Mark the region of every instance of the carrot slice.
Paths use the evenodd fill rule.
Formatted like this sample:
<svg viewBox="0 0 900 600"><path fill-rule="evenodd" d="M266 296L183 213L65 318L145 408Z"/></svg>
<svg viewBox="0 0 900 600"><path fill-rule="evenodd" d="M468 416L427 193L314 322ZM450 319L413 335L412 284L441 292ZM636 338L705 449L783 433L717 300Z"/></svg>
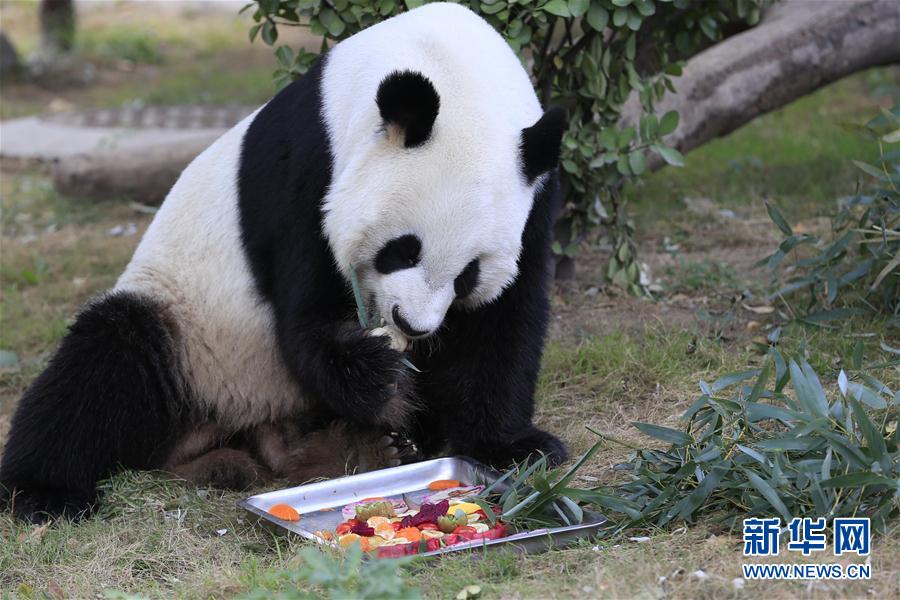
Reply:
<svg viewBox="0 0 900 600"><path fill-rule="evenodd" d="M450 479L446 480L436 480L432 482L428 485L428 489L432 491L439 491L453 488L458 487L461 485L459 480L453 480Z"/></svg>
<svg viewBox="0 0 900 600"><path fill-rule="evenodd" d="M411 542L415 542L419 541L422 537L422 533L418 528L414 527L408 527L399 530L396 534L396 537L403 537Z"/></svg>
<svg viewBox="0 0 900 600"><path fill-rule="evenodd" d="M271 506L268 510L270 514L281 520L288 521L299 521L300 517L299 513L294 508L287 504L282 503Z"/></svg>

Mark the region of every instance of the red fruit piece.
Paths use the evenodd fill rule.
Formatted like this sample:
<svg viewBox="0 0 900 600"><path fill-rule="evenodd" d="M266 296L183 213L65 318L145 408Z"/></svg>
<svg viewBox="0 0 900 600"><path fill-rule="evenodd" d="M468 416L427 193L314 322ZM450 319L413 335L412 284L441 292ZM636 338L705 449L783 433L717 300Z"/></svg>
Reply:
<svg viewBox="0 0 900 600"><path fill-rule="evenodd" d="M375 535L375 531L373 527L368 526L367 524L358 522L358 523L351 526L350 532L361 536L370 537Z"/></svg>
<svg viewBox="0 0 900 600"><path fill-rule="evenodd" d="M337 527L335 532L339 535L343 535L348 533L351 531L352 525L346 522L341 522Z"/></svg>
<svg viewBox="0 0 900 600"><path fill-rule="evenodd" d="M475 529L469 526L459 526L452 532L455 534L462 540L467 541L473 539L477 533Z"/></svg>

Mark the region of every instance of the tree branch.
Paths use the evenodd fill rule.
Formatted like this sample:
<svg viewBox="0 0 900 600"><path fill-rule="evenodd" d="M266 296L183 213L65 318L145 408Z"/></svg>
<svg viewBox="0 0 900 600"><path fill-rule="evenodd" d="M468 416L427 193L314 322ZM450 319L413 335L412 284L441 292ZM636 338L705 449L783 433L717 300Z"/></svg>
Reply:
<svg viewBox="0 0 900 600"><path fill-rule="evenodd" d="M731 132L757 117L778 108L819 88L853 73L875 66L900 63L900 3L895 0L864 0L853 2L822 2L811 0L789 0L771 7L760 25L726 40L697 55L688 62L681 77L674 81L679 93L666 95L656 107L659 116L670 110L678 110L681 121L676 132L665 139L666 143L685 152ZM623 109L622 125L637 123L642 112L638 96L633 93ZM662 161L654 154L648 164L654 169L663 165Z"/></svg>

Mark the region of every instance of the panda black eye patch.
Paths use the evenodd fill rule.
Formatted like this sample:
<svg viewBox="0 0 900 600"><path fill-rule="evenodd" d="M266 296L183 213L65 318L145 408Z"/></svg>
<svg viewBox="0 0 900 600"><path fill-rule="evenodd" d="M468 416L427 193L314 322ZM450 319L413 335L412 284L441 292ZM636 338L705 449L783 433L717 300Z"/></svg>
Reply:
<svg viewBox="0 0 900 600"><path fill-rule="evenodd" d="M389 240L378 252L375 259L375 266L378 272L386 274L416 266L419 262L422 245L420 239L411 233Z"/></svg>
<svg viewBox="0 0 900 600"><path fill-rule="evenodd" d="M476 258L469 262L468 264L460 274L454 281L454 288L457 298L465 298L474 290L478 283L479 273L479 259Z"/></svg>

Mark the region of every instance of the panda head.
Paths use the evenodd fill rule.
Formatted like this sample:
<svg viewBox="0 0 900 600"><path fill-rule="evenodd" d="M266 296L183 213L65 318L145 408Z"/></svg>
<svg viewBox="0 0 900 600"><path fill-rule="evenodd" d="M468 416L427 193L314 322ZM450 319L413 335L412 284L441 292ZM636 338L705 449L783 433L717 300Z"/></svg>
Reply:
<svg viewBox="0 0 900 600"><path fill-rule="evenodd" d="M360 125L370 132L335 159L335 170L325 203L325 232L340 269L346 277L355 269L368 304L386 321L414 340L436 333L453 303L470 310L496 299L517 276L524 228L538 189L548 172L557 166L565 121L563 112L556 108L542 115L535 99L502 111L481 109L491 98L473 98L461 90L452 90L442 99L432 81L417 71L395 71L381 79L371 105L360 110Z"/></svg>

